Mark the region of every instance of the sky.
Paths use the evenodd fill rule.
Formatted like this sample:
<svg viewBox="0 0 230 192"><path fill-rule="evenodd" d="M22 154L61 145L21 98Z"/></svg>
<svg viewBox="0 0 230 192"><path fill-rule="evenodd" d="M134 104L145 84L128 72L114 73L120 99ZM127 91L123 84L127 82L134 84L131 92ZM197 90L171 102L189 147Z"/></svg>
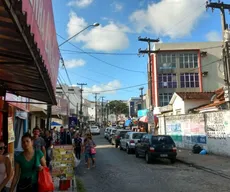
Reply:
<svg viewBox="0 0 230 192"><path fill-rule="evenodd" d="M139 97L140 93L139 87L144 87L144 93L147 89L147 63L148 59L147 55L137 55L139 48L146 49L148 45L144 42L138 42L138 36L147 37L155 39L160 38L160 43L187 42L214 41L220 41L222 36L221 29L221 20L219 10L206 10L205 5L206 0L52 0L53 4L54 17L57 35L57 39L59 44L79 32L86 27L95 23L101 23L96 27L90 27L86 30L75 37L68 43L63 44L60 49L69 77L67 76L64 68L60 64L59 75L60 82L75 86L79 83L88 83L84 88L85 97L93 98L92 92L99 92L101 96L105 96L105 100L127 100L131 97ZM226 11L227 19L230 19Z"/></svg>

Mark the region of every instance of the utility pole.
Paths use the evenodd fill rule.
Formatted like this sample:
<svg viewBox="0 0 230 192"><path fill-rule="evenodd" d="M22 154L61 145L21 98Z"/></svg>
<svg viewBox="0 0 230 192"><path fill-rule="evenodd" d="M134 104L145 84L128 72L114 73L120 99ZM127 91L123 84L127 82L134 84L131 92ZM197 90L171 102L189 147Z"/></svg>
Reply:
<svg viewBox="0 0 230 192"><path fill-rule="evenodd" d="M219 9L221 13L222 32L223 36L223 56L224 74L224 79L226 87L227 97L226 101L228 101L228 108L230 108L229 100L230 98L230 60L229 45L229 41L230 41L229 37L225 37L225 33L227 35L229 34L229 30L228 25L226 22L225 10L228 10L230 13L230 4L224 4L224 3L219 1L216 3L208 2L207 0L206 5L206 9L211 8L213 12L215 8L216 9Z"/></svg>
<svg viewBox="0 0 230 192"><path fill-rule="evenodd" d="M95 123L97 123L97 96L100 94L98 93L93 93L95 96Z"/></svg>
<svg viewBox="0 0 230 192"><path fill-rule="evenodd" d="M149 62L148 61L149 65L148 82L148 86L150 89L150 100L151 110L153 110L153 103L152 99L153 101L152 92L153 92L152 87L152 68L151 53L155 53L159 51L152 51L151 48L151 43L158 42L159 42L159 38L157 39L145 38L138 37L138 41L147 42L148 44L148 49L144 50L139 49L139 51L138 49L139 54L148 54Z"/></svg>
<svg viewBox="0 0 230 192"><path fill-rule="evenodd" d="M140 92L141 90L141 96L140 94L141 100L141 109L143 109L143 91L144 87L139 88Z"/></svg>
<svg viewBox="0 0 230 192"><path fill-rule="evenodd" d="M102 101L101 105L102 109L102 125L104 121L104 98L106 97L103 96L101 97Z"/></svg>
<svg viewBox="0 0 230 192"><path fill-rule="evenodd" d="M88 85L85 83L78 83L76 84L80 86L80 117L82 125L81 129L82 128L83 130L83 118L82 120L83 114L82 108L83 104L83 86Z"/></svg>
<svg viewBox="0 0 230 192"><path fill-rule="evenodd" d="M76 110L76 114L78 118L79 112L78 114L79 110L79 104L77 102Z"/></svg>

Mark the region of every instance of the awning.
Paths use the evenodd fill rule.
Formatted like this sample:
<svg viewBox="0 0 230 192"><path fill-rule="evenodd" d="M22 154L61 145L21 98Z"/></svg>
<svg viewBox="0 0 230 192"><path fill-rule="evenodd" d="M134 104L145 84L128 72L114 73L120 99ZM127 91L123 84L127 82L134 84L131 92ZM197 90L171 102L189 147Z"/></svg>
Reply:
<svg viewBox="0 0 230 192"><path fill-rule="evenodd" d="M147 116L144 116L140 118L139 121L146 123L148 123L148 119Z"/></svg>
<svg viewBox="0 0 230 192"><path fill-rule="evenodd" d="M62 125L56 122L51 122L51 126L60 126Z"/></svg>
<svg viewBox="0 0 230 192"><path fill-rule="evenodd" d="M0 86L3 86L7 91L11 93L40 101L43 101L52 104L56 104L55 91L59 59L59 55L55 32L54 22L53 19L52 4L51 0L42 0L43 2L38 5L34 0L13 0L15 1L7 0L1 0L0 3L0 78ZM49 15L49 19L42 19L43 23L41 22L38 24L35 17L40 15L33 12L42 10L45 16ZM42 35L38 27L44 27L40 29L46 30ZM48 36L52 38L48 39L50 43L44 43ZM50 55L47 54L48 51Z"/></svg>

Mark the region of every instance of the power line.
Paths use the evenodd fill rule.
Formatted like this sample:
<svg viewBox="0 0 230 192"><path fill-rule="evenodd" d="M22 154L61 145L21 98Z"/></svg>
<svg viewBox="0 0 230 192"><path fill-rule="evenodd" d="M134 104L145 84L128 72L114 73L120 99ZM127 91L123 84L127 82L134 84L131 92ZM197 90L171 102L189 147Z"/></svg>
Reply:
<svg viewBox="0 0 230 192"><path fill-rule="evenodd" d="M86 51L88 52L84 51L86 52L81 51L77 51L62 49L60 49L61 51L66 52L68 52L63 54L68 54L66 53L71 54L77 53L80 54L91 54L104 55L108 55L123 56L137 56L140 54L136 53L123 53L113 52L115 53L108 52L110 53L106 52L90 52Z"/></svg>
<svg viewBox="0 0 230 192"><path fill-rule="evenodd" d="M131 72L146 74L146 72L142 71L133 70L117 66L101 59L97 57L93 56L93 55L86 52L82 49L73 44L74 43L68 42L70 44L77 49L85 53L91 57L107 65L112 66L119 69ZM58 36L64 40L65 40L65 38L58 34L57 34Z"/></svg>

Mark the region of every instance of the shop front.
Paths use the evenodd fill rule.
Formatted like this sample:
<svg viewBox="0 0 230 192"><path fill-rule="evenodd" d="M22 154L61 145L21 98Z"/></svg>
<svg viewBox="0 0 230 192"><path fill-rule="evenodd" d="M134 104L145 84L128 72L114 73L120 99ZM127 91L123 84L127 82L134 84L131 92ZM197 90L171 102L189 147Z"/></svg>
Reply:
<svg viewBox="0 0 230 192"><path fill-rule="evenodd" d="M0 72L0 100L2 100L0 103L0 120L1 124L0 127L3 133L3 137L6 143L8 143L8 117L11 117L11 106L13 106L14 115L13 120L20 125L22 116L16 116L16 110L19 115L23 114L17 110L23 110L18 105L29 103L28 99L21 100L21 97L33 99L52 105L56 105L55 93L59 61L59 53L57 41L53 15L52 4L52 0L0 0ZM28 124L23 128L27 129ZM7 97L9 93L11 97Z"/></svg>

